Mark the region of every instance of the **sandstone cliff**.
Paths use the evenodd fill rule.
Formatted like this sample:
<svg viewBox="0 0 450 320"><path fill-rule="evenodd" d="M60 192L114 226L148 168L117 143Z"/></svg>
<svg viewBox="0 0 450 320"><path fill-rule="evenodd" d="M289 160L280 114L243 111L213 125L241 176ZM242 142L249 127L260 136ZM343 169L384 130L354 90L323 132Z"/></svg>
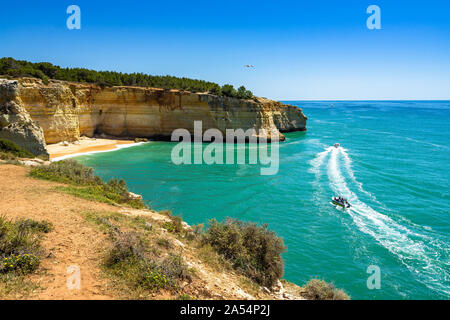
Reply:
<svg viewBox="0 0 450 320"><path fill-rule="evenodd" d="M43 131L39 124L32 120L29 114L24 107L19 95L19 88L18 81L0 79L0 138L4 138L12 141L21 147L40 157L47 158L49 157L46 147Z"/></svg>
<svg viewBox="0 0 450 320"><path fill-rule="evenodd" d="M112 87L104 88L91 84L84 84L59 81L51 81L49 85L44 85L39 79L19 78L21 100L33 119L39 122L44 132L46 143L77 140L81 135L92 136L98 132L120 137L143 137L161 139L170 139L173 129L184 128L193 133L194 121L202 120L203 131L216 127L224 133L226 129L272 129L282 132L306 130L306 118L299 108L260 97L255 101L178 91L152 88L132 87Z"/></svg>

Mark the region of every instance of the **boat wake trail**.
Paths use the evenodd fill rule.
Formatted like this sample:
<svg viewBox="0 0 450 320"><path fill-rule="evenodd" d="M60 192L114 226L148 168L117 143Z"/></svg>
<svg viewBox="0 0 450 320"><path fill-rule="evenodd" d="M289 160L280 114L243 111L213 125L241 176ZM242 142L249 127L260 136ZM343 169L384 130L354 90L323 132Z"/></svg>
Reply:
<svg viewBox="0 0 450 320"><path fill-rule="evenodd" d="M348 154L346 149L345 149L341 147L337 150L339 150L341 155L343 156L345 168L352 181L356 184L359 190L368 196L375 202L380 205L382 205L376 198L373 194L365 190L364 191L363 185L361 182L357 181L352 168L352 161Z"/></svg>
<svg viewBox="0 0 450 320"><path fill-rule="evenodd" d="M388 216L377 211L361 200L356 192L361 192L369 196L372 201L380 204L372 194L364 190L362 184L355 177L350 156L342 147L330 147L316 155L316 158L311 161L311 172L316 174L316 184L320 184L320 177L325 173L328 177L328 182L333 194L347 198L352 207L346 210L359 230L375 239L377 243L386 249L398 259L402 264L406 266L416 279L431 289L446 295L450 295L450 284L449 263L438 252L449 251L448 245L444 242L400 224ZM356 191L352 190L348 183L357 186ZM320 186L320 191L323 192L323 186ZM348 182L344 176L350 177ZM326 164L327 155L329 158ZM326 173L321 170L325 169Z"/></svg>
<svg viewBox="0 0 450 320"><path fill-rule="evenodd" d="M310 167L309 172L313 173L315 175L315 179L313 183L314 189L315 190L313 194L314 201L318 203L321 203L320 198L321 194L323 194L323 189L320 183L321 173L321 168L323 165L327 157L331 152L333 147L328 147L325 151L318 153L314 159L310 161L311 169Z"/></svg>
<svg viewBox="0 0 450 320"><path fill-rule="evenodd" d="M325 149L325 151L318 153L314 159L310 161L311 167L310 172L311 172L317 175L320 174L320 169L324 162L327 156L332 150L335 147L329 147Z"/></svg>

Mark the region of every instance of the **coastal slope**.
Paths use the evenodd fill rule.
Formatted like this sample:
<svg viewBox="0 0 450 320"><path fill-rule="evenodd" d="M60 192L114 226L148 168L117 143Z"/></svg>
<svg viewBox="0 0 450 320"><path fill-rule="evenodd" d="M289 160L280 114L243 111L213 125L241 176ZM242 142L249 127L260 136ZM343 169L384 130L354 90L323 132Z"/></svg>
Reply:
<svg viewBox="0 0 450 320"><path fill-rule="evenodd" d="M43 258L38 272L32 274L20 283L9 283L0 278L0 299L41 299L45 300L68 299L180 299L178 291L160 290L137 290L115 278L105 271L104 265L107 253L114 244L104 229L98 225L99 221L106 221L107 217L113 217L113 221L123 221L124 232L129 229L136 231L138 226L143 225L147 231L146 235L158 239L158 245L154 248L161 255L180 254L193 273L190 281L185 283L179 290L189 294L191 299L303 299L300 287L282 280L274 289L268 290L257 285L239 273L218 265L208 252L196 246L188 239L168 231L166 225L171 221L168 216L149 209L136 209L85 199L68 194L64 190L63 184L35 179L28 176L30 169L23 166L4 164L0 162L0 195L3 199L0 214L5 220L30 219L50 222L53 228L42 240ZM72 265L80 268L81 282L80 288L75 290L68 289L67 282L71 274L67 272Z"/></svg>

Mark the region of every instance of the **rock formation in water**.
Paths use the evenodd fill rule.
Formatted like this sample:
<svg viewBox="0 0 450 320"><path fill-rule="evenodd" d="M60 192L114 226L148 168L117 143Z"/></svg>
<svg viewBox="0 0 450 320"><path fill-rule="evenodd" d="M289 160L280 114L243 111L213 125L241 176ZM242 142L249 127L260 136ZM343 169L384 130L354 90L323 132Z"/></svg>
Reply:
<svg viewBox="0 0 450 320"><path fill-rule="evenodd" d="M21 147L29 151L35 155L45 158L50 157L46 149L46 144L43 131L39 124L33 121L26 109L24 107L19 95L19 86L18 81L0 79L0 137L14 142Z"/></svg>
<svg viewBox="0 0 450 320"><path fill-rule="evenodd" d="M194 121L202 121L203 132L210 128L216 128L225 133L225 129L264 129L279 132L299 131L306 130L306 118L299 108L263 98L252 100L245 100L199 93L194 93L153 88L133 87L101 87L96 85L57 81L51 81L48 85L44 85L41 80L32 78L19 78L21 100L33 119L39 122L44 132L46 143L54 143L65 141L75 141L82 135L91 136L102 133L119 137L142 137L158 139L170 139L173 129L184 128L193 133Z"/></svg>

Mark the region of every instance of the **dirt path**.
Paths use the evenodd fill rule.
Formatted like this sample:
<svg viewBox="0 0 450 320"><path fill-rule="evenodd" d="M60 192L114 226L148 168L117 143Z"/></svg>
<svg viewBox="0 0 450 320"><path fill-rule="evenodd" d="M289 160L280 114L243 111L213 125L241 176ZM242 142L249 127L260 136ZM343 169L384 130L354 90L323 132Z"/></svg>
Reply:
<svg viewBox="0 0 450 320"><path fill-rule="evenodd" d="M84 211L117 211L117 208L105 204L88 201L52 191L59 184L34 179L27 177L27 168L10 165L0 165L0 215L11 219L30 218L37 220L47 220L53 223L55 229L48 234L43 242L48 257L42 260L41 269L46 271L33 275L33 280L37 281L40 287L30 298L47 299L113 299L107 293L108 283L106 279L102 279L100 267L102 252L105 248L106 236L85 222L81 214ZM68 276L67 268L72 265L80 266L81 274L81 290L69 290L66 284Z"/></svg>

